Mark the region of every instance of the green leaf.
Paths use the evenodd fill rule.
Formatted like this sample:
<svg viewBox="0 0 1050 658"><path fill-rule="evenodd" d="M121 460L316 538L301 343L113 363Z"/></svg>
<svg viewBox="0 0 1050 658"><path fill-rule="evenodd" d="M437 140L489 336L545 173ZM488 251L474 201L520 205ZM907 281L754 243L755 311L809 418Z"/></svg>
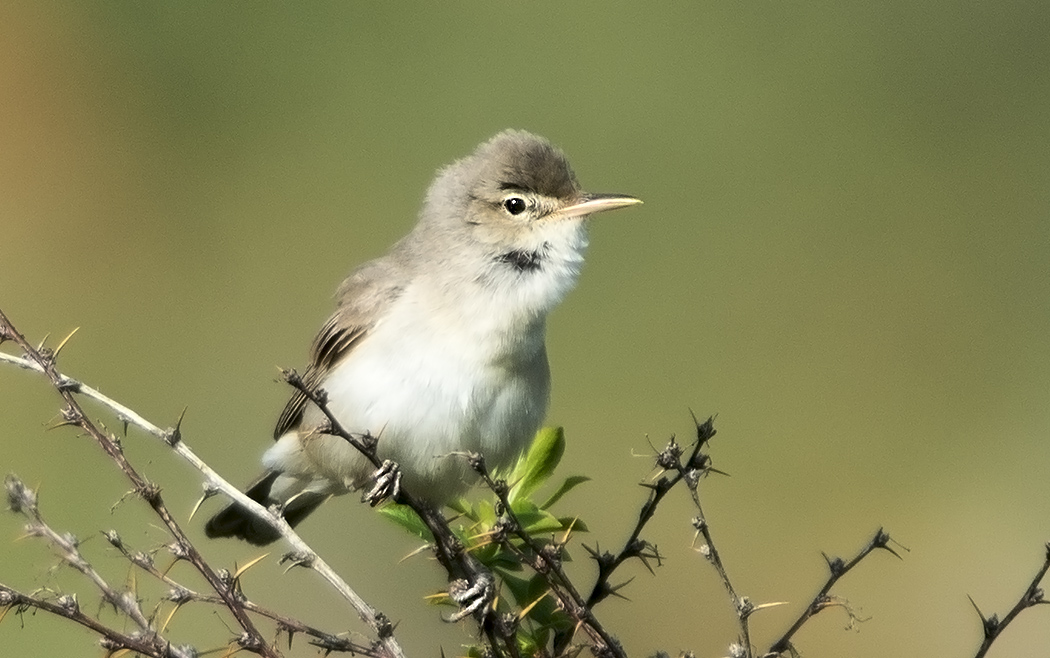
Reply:
<svg viewBox="0 0 1050 658"><path fill-rule="evenodd" d="M510 593L518 607L523 607L530 602L528 599L532 580L508 574L501 574L502 580L504 585Z"/></svg>
<svg viewBox="0 0 1050 658"><path fill-rule="evenodd" d="M562 530L563 526L561 521L548 512L538 509L532 512L525 512L517 515L518 519L521 524L523 529L530 535L534 535L552 533Z"/></svg>
<svg viewBox="0 0 1050 658"><path fill-rule="evenodd" d="M433 537L429 530L417 514L409 507L402 505L392 503L381 507L377 511L380 515L392 521L410 533L426 541L433 541Z"/></svg>
<svg viewBox="0 0 1050 658"><path fill-rule="evenodd" d="M513 486L508 499L513 504L515 500L529 497L552 475L564 452L565 445L564 430L560 427L548 427L540 430L536 435L528 451L516 465L507 479Z"/></svg>
<svg viewBox="0 0 1050 658"><path fill-rule="evenodd" d="M545 510L548 509L567 493L580 484L592 480L588 476L577 475L568 477L562 484L540 507Z"/></svg>

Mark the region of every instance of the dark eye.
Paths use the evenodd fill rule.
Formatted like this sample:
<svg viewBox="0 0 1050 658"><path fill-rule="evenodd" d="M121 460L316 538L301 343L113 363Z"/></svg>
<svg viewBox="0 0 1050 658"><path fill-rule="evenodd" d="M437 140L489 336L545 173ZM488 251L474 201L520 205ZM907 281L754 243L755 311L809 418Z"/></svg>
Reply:
<svg viewBox="0 0 1050 658"><path fill-rule="evenodd" d="M526 201L520 197L513 196L506 198L503 202L503 207L512 215L518 215L525 211L527 207Z"/></svg>

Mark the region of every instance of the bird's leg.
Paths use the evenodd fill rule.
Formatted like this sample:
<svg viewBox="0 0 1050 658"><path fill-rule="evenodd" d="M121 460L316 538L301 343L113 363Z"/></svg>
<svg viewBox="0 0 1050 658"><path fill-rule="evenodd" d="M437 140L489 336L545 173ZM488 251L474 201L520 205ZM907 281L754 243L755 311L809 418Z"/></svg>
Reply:
<svg viewBox="0 0 1050 658"><path fill-rule="evenodd" d="M400 495L402 474L400 467L397 463L391 460L384 460L381 466L372 473L371 478L374 483L373 487L362 495L362 502L367 502L370 506L374 507L385 499L396 499Z"/></svg>
<svg viewBox="0 0 1050 658"><path fill-rule="evenodd" d="M490 606L495 596L494 580L492 575L486 571L476 574L473 582L462 578L454 580L449 584L449 596L461 608L457 612L451 615L447 621L452 622L457 622L468 616L484 610Z"/></svg>

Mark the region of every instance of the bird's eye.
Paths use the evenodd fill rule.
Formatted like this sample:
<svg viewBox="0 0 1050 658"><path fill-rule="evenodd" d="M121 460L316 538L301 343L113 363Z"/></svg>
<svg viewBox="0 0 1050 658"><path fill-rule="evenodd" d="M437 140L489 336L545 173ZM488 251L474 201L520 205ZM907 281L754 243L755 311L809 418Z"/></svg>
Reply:
<svg viewBox="0 0 1050 658"><path fill-rule="evenodd" d="M512 215L518 215L525 211L527 207L527 203L523 198L515 196L507 197L503 202L503 207Z"/></svg>

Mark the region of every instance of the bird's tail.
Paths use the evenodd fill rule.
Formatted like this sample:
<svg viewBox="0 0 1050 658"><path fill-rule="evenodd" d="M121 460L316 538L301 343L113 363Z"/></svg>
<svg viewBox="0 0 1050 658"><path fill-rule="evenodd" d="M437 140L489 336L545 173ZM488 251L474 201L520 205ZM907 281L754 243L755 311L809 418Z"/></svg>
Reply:
<svg viewBox="0 0 1050 658"><path fill-rule="evenodd" d="M237 537L255 545L267 545L279 539L279 533L269 525L238 504L232 503L216 514L206 523L205 530L207 536L212 538ZM248 487L245 493L248 497L266 507L276 504L283 504L282 514L286 521L294 527L315 510L327 499L330 495L307 491L303 491L285 501L281 500L282 496L275 496L273 491L275 483L283 474L277 471L267 471Z"/></svg>

